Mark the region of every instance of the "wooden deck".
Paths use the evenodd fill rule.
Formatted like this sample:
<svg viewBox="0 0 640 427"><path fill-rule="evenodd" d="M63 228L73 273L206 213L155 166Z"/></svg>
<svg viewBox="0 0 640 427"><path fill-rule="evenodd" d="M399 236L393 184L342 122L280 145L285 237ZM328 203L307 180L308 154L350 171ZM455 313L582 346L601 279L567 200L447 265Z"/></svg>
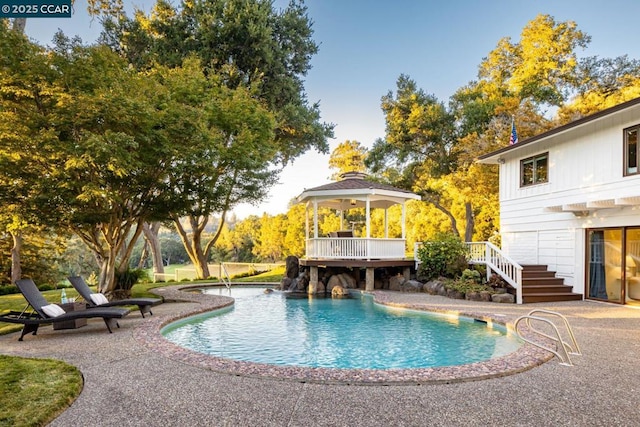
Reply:
<svg viewBox="0 0 640 427"><path fill-rule="evenodd" d="M362 259L299 259L300 266L327 267L345 267L368 268L399 267L413 267L415 264L415 260L403 258L404 259L374 259L370 260Z"/></svg>

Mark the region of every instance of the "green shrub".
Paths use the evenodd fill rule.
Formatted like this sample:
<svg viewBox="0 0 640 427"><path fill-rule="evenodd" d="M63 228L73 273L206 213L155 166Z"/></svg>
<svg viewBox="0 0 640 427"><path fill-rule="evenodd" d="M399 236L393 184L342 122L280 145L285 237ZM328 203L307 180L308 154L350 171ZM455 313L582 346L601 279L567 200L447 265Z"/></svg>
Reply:
<svg viewBox="0 0 640 427"><path fill-rule="evenodd" d="M461 279L457 280L453 280L445 282L445 288L455 290L460 292L466 294L470 292L479 292L486 291L494 293L493 289L489 286L480 284L472 280L464 280Z"/></svg>
<svg viewBox="0 0 640 427"><path fill-rule="evenodd" d="M479 284L483 283L482 282L482 276L481 276L479 271L476 270L466 269L462 272L462 274L460 278L462 281L470 281Z"/></svg>
<svg viewBox="0 0 640 427"><path fill-rule="evenodd" d="M468 250L464 242L457 237L450 234L442 233L437 235L435 239L431 241L425 241L418 251L417 257L421 263L419 274L429 279L437 278L442 276L452 278L460 276L463 270L468 267L467 256Z"/></svg>
<svg viewBox="0 0 640 427"><path fill-rule="evenodd" d="M242 278L247 277L251 277L260 274L266 273L268 271L257 271L256 269L252 268L246 272L237 274L232 276L232 279Z"/></svg>
<svg viewBox="0 0 640 427"><path fill-rule="evenodd" d="M115 278L115 289L118 290L130 291L133 286L137 283L143 279L148 278L146 270L140 269L128 269L123 272L116 271Z"/></svg>
<svg viewBox="0 0 640 427"><path fill-rule="evenodd" d="M493 273L495 274L492 274L487 283L487 285L494 289L502 288L507 289L512 289L514 288L497 274Z"/></svg>
<svg viewBox="0 0 640 427"><path fill-rule="evenodd" d="M4 286L0 286L0 295L5 295L14 294L19 292L16 286L14 285L8 285Z"/></svg>
<svg viewBox="0 0 640 427"><path fill-rule="evenodd" d="M47 291L57 289L57 288L51 285L47 284L43 284L37 286L40 291Z"/></svg>

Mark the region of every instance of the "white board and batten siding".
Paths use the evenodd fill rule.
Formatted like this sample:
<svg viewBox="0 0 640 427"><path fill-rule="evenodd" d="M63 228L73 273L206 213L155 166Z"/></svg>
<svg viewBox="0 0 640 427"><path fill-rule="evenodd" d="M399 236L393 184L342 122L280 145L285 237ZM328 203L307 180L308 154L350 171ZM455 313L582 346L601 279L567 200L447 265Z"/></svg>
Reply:
<svg viewBox="0 0 640 427"><path fill-rule="evenodd" d="M623 129L640 123L640 107L635 107L548 137L510 152L505 158L505 163L500 165L500 194L502 247L511 257L522 264L546 264L569 284L574 286L574 292L584 293L586 228L640 225L640 205L614 206L607 208L588 209L577 214L559 211L562 206L640 196L640 176L623 176ZM548 182L524 187L520 187L520 160L548 152Z"/></svg>

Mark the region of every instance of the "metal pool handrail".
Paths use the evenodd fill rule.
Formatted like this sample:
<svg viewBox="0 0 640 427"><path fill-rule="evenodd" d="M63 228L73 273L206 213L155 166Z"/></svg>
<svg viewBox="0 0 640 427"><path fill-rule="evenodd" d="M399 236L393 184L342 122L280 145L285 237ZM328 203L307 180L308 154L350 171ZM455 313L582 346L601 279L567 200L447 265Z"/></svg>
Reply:
<svg viewBox="0 0 640 427"><path fill-rule="evenodd" d="M230 289L231 285L231 279L226 267L224 264L225 263L220 263L221 269L223 270L224 274L225 277L221 277L224 275L221 275L220 279L225 285L227 289ZM226 276L226 281L225 279Z"/></svg>
<svg viewBox="0 0 640 427"><path fill-rule="evenodd" d="M541 309L534 309L526 315L519 317L514 323L514 328L519 337L523 340L529 343L552 353L561 360L561 365L569 366L573 366L569 355L580 355L582 354L572 329L569 324L565 316L557 312ZM521 321L525 321L528 328L534 333L560 344L564 357L559 352L525 337L519 331L518 326ZM550 319L533 315L537 313L544 314L558 317L562 320L573 345L573 346L563 340L561 335L556 325ZM550 325L556 336L551 336L536 329L531 325L531 320L539 321Z"/></svg>

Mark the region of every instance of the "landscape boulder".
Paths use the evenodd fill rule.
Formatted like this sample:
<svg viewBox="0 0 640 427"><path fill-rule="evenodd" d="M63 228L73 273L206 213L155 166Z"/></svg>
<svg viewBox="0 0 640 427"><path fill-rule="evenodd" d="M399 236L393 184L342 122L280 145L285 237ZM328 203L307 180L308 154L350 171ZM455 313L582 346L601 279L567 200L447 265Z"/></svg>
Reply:
<svg viewBox="0 0 640 427"><path fill-rule="evenodd" d="M349 291L343 287L339 285L334 287L331 291L331 294L332 298L341 298L347 296L349 296Z"/></svg>
<svg viewBox="0 0 640 427"><path fill-rule="evenodd" d="M421 292L424 284L416 280L409 280L402 283L401 287L401 291L404 292Z"/></svg>
<svg viewBox="0 0 640 427"><path fill-rule="evenodd" d="M493 294L492 296L492 300L493 302L502 303L515 303L515 296L511 294L507 293L504 293L500 294Z"/></svg>
<svg viewBox="0 0 640 427"><path fill-rule="evenodd" d="M398 275L392 276L389 279L389 290L396 291L401 291L402 289L402 285L404 284L405 280L404 276L403 276L399 274Z"/></svg>
<svg viewBox="0 0 640 427"><path fill-rule="evenodd" d="M352 289L356 288L356 282L354 278L350 275L346 273L341 273L339 274L335 274L330 277L326 285L327 292L332 292L334 288L339 286L348 289Z"/></svg>
<svg viewBox="0 0 640 427"><path fill-rule="evenodd" d="M429 281L423 285L423 292L427 293L431 295L439 295L440 289L444 289L444 285L441 281L435 280L431 280Z"/></svg>
<svg viewBox="0 0 640 427"><path fill-rule="evenodd" d="M447 291L446 289L446 295L448 298L455 299L465 299L465 295L464 293L457 290L452 289L448 289Z"/></svg>

